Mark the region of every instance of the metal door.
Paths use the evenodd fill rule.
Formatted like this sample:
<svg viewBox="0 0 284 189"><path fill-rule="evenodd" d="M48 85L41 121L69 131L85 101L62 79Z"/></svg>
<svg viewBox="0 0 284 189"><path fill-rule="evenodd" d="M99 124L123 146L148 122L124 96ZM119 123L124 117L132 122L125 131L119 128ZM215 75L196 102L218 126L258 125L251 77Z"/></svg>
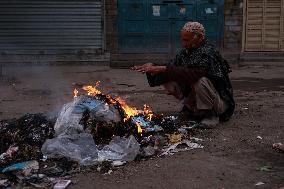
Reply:
<svg viewBox="0 0 284 189"><path fill-rule="evenodd" d="M224 0L120 0L118 3L118 12L119 17L118 22L119 40L118 38L119 46L119 51L122 53L164 53L173 54L180 49L180 30L185 23L189 21L197 21L203 24L206 30L206 35L210 41L214 43L216 46L220 46L223 36L223 8Z"/></svg>
<svg viewBox="0 0 284 189"><path fill-rule="evenodd" d="M74 53L84 50L92 53L103 48L102 12L102 0L96 0L92 1L84 0L75 1L71 0L67 0L63 1L57 0L50 1L46 0L13 0L2 0L0 3L0 53L21 55L40 54L60 54L69 52Z"/></svg>

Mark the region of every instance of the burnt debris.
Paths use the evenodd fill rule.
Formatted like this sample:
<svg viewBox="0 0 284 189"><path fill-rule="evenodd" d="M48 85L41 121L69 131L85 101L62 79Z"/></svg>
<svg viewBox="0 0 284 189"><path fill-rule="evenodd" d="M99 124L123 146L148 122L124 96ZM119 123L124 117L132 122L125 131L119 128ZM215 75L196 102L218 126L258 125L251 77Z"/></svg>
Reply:
<svg viewBox="0 0 284 189"><path fill-rule="evenodd" d="M0 164L1 167L10 163L14 163L33 159L37 159L41 158L41 147L46 140L54 136L54 128L53 130L54 123L46 118L43 114L27 114L18 119L6 120L0 121L0 150L1 154L7 151L11 145L19 148L11 158L1 159Z"/></svg>

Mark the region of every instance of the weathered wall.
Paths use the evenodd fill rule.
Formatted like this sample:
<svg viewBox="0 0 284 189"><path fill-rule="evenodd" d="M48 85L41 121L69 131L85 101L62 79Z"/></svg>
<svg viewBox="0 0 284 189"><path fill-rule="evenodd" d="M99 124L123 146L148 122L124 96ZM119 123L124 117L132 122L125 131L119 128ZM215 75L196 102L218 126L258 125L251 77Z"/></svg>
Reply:
<svg viewBox="0 0 284 189"><path fill-rule="evenodd" d="M243 0L225 0L224 13L224 41L224 51L231 50L241 51L242 41L242 36L243 16Z"/></svg>
<svg viewBox="0 0 284 189"><path fill-rule="evenodd" d="M105 9L106 18L105 22L106 26L106 47L107 51L112 53L116 53L118 48L117 31L118 30L117 25L117 0L105 0Z"/></svg>

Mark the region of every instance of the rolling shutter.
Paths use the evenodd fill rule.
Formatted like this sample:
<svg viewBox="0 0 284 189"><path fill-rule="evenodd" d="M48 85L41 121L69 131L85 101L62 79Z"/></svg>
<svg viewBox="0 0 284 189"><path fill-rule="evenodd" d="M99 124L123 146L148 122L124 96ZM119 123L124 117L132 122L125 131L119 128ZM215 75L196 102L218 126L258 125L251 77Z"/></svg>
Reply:
<svg viewBox="0 0 284 189"><path fill-rule="evenodd" d="M2 0L0 3L0 53L9 55L18 54L59 54L71 52L79 52L81 51L96 52L103 48L102 35L103 31L102 26L102 0L63 0Z"/></svg>
<svg viewBox="0 0 284 189"><path fill-rule="evenodd" d="M245 51L284 51L284 14L283 16L284 8L284 0L247 0L246 10L246 14L245 45Z"/></svg>

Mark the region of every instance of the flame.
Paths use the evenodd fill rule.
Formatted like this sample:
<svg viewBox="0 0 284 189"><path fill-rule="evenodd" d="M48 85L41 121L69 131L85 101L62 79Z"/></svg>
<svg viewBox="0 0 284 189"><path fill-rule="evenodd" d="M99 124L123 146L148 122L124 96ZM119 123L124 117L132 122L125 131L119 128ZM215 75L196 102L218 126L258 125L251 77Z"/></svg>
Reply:
<svg viewBox="0 0 284 189"><path fill-rule="evenodd" d="M139 123L136 122L137 130L138 133L142 135L143 130L142 129Z"/></svg>
<svg viewBox="0 0 284 189"><path fill-rule="evenodd" d="M123 120L126 121L132 116L138 115L139 113L139 111L135 108L133 108L127 105L125 101L119 97L115 99L113 99L110 95L106 95L106 97L109 101L110 103L115 105L118 102L120 104L126 115L126 118ZM101 81L97 81L95 86L83 86L82 89L86 91L89 96L96 96L98 94L102 94L102 92L96 88L99 86L100 82Z"/></svg>
<svg viewBox="0 0 284 189"><path fill-rule="evenodd" d="M115 105L118 103L124 111L125 113L125 117L123 121L125 122L131 118L131 117L136 116L141 114L145 115L147 120L151 121L154 115L153 111L149 108L151 107L145 104L144 107L143 111L139 110L138 110L134 107L130 107L130 106L126 104L125 100L119 97L114 99L114 98L109 95L105 95L105 97L110 101L104 105L106 105L106 106L111 104ZM101 94L103 93L99 90L97 89L98 85L99 87L100 81L97 81L95 86L83 86L82 89L86 91L89 96L93 96L96 97L96 95ZM138 122L135 122L135 123L137 127L137 131L142 137L143 130L141 126ZM74 98L78 96L78 92L79 93L77 89L74 89Z"/></svg>
<svg viewBox="0 0 284 189"><path fill-rule="evenodd" d="M73 92L74 94L74 98L78 97L78 93L79 93L77 89L75 88Z"/></svg>
<svg viewBox="0 0 284 189"><path fill-rule="evenodd" d="M110 103L114 105L117 103L110 95L106 95L106 98L109 99Z"/></svg>
<svg viewBox="0 0 284 189"><path fill-rule="evenodd" d="M139 111L135 108L128 106L124 100L119 97L117 99L116 97L116 102L117 100L120 104L126 115L126 119L125 117L124 121L128 120L131 116L134 116L139 114Z"/></svg>
<svg viewBox="0 0 284 189"><path fill-rule="evenodd" d="M151 121L153 116L154 115L152 110L149 108L151 107L145 104L144 105L144 115L146 115L148 120Z"/></svg>
<svg viewBox="0 0 284 189"><path fill-rule="evenodd" d="M97 88L99 86L100 82L101 81L97 81L95 86L83 86L82 89L88 92L86 93L90 96L96 96L97 94L101 94L101 90L100 92Z"/></svg>

